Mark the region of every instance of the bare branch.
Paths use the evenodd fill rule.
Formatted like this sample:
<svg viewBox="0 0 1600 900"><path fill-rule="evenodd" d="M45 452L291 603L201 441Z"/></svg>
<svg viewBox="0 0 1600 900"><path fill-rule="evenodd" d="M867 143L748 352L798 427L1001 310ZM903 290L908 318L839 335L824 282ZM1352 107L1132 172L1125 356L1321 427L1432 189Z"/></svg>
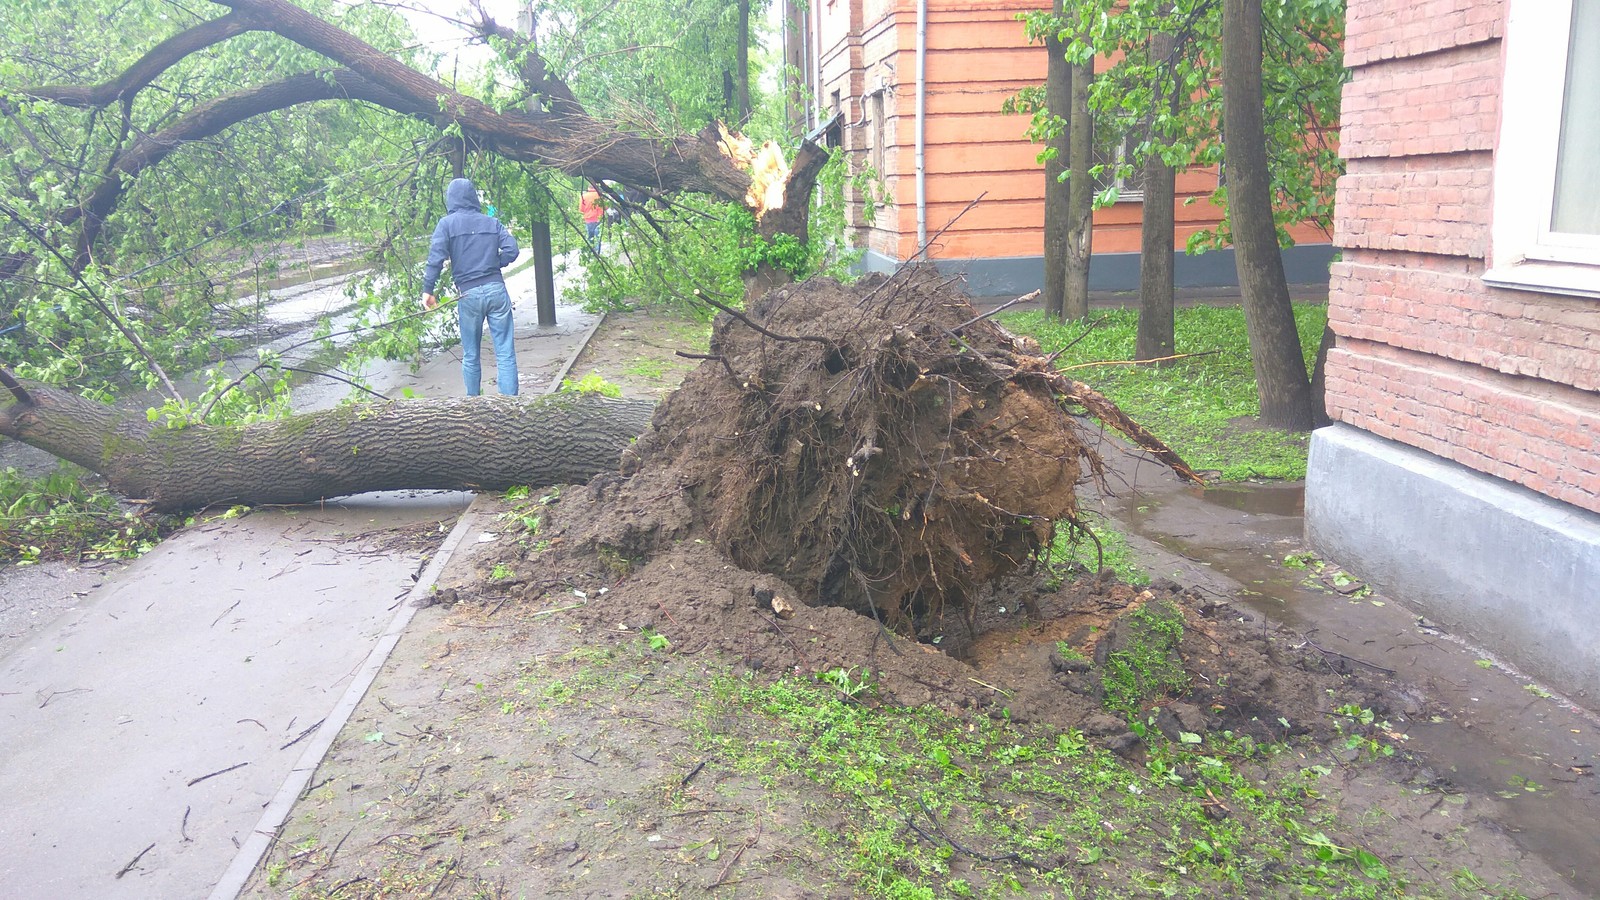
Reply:
<svg viewBox="0 0 1600 900"><path fill-rule="evenodd" d="M10 391L19 404L30 405L34 402L32 397L24 386L19 382L8 368L0 366L0 383Z"/></svg>

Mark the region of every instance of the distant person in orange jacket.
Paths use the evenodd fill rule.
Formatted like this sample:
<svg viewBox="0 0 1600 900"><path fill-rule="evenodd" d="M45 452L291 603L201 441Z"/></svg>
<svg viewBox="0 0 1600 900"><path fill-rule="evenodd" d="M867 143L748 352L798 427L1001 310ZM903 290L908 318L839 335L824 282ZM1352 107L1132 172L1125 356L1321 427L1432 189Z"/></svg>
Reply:
<svg viewBox="0 0 1600 900"><path fill-rule="evenodd" d="M583 192L580 203L580 212L586 227L586 233L589 243L597 254L601 251L600 229L605 210L598 189L594 184L590 183Z"/></svg>

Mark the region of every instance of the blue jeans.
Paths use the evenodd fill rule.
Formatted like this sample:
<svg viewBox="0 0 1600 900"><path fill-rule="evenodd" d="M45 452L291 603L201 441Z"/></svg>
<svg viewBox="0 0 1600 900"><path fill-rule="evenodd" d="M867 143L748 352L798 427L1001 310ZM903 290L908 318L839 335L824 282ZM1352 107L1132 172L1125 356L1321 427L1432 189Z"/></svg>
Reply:
<svg viewBox="0 0 1600 900"><path fill-rule="evenodd" d="M497 387L501 395L517 395L518 382L511 300L503 283L492 282L469 289L458 300L458 313L463 352L462 371L467 396L478 396L481 392L481 373L480 354L484 321L488 322L497 368Z"/></svg>
<svg viewBox="0 0 1600 900"><path fill-rule="evenodd" d="M586 222L586 235L592 247L597 253L601 252L601 247L600 222Z"/></svg>

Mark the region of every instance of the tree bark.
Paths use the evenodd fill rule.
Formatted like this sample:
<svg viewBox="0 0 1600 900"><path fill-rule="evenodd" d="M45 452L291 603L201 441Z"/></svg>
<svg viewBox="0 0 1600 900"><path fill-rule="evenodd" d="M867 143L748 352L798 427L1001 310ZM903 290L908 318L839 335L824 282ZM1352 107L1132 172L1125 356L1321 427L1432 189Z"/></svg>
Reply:
<svg viewBox="0 0 1600 900"><path fill-rule="evenodd" d="M1319 428L1334 424L1326 409L1326 395L1325 372L1327 355L1336 344L1336 336L1331 326L1325 325L1315 359L1311 381L1311 393L1313 420L1313 428Z"/></svg>
<svg viewBox="0 0 1600 900"><path fill-rule="evenodd" d="M1225 154L1229 212L1238 275L1261 408L1262 425L1290 431L1308 431L1313 425L1311 394L1274 225L1270 181L1265 148L1262 93L1262 0L1223 0L1223 70Z"/></svg>
<svg viewBox="0 0 1600 900"><path fill-rule="evenodd" d="M1067 255L1063 319L1083 319L1089 315L1089 272L1092 253L1092 226L1094 187L1089 172L1093 164L1093 127L1089 101L1089 86L1094 77L1092 61L1073 65L1070 106L1069 214L1067 238Z"/></svg>
<svg viewBox="0 0 1600 900"><path fill-rule="evenodd" d="M1045 311L1054 318L1063 319L1068 247L1068 224L1070 217L1070 187L1063 177L1067 171L1070 154L1071 67L1064 55L1065 47L1055 34L1049 34L1045 40L1048 55L1045 94L1046 109L1063 121L1063 129L1048 145L1056 153L1045 162L1044 261L1045 274L1043 302ZM1055 0L1053 13L1059 18L1065 15L1064 0Z"/></svg>
<svg viewBox="0 0 1600 900"><path fill-rule="evenodd" d="M562 396L527 401L503 396L367 403L245 426L192 426L175 430L149 424L140 412L108 406L47 386L7 378L12 400L0 407L0 433L102 474L115 490L160 510L190 510L221 503L288 504L369 491L401 489L501 490L518 485L541 486L584 482L597 473L616 469L621 453L648 425L654 406L650 402Z"/></svg>
<svg viewBox="0 0 1600 900"><path fill-rule="evenodd" d="M1175 170L1153 151L1144 164L1140 270L1140 307L1136 338L1135 360L1153 360L1173 356L1175 349L1174 289ZM1173 87L1166 84L1168 71L1157 76L1153 106L1176 106L1178 98ZM1168 60L1172 54L1174 42L1170 34L1158 33L1151 40L1150 53L1153 60Z"/></svg>
<svg viewBox="0 0 1600 900"><path fill-rule="evenodd" d="M751 0L738 0L738 39L736 47L735 66L737 70L734 74L736 110L736 122L741 128L748 122L752 114L749 67L750 27Z"/></svg>
<svg viewBox="0 0 1600 900"><path fill-rule="evenodd" d="M247 20L339 63L407 99L414 115L424 112L442 127L457 124L473 145L517 161L542 162L578 177L660 189L694 190L737 201L742 199L749 185L749 175L735 166L718 147L714 130L664 139L622 131L588 116L563 83L547 75L537 87L550 91L550 111L539 116L518 111L498 112L486 103L451 90L433 79L397 61L345 31L284 0L212 0L243 15ZM497 28L495 33L526 43L509 28Z"/></svg>

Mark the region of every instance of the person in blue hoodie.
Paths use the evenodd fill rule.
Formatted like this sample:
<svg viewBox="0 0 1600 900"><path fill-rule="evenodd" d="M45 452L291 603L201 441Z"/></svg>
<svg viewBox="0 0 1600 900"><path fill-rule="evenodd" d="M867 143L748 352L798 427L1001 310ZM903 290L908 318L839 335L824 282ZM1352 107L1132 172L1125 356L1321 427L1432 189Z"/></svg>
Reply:
<svg viewBox="0 0 1600 900"><path fill-rule="evenodd" d="M515 260L520 250L514 237L498 220L480 211L479 195L471 179L456 178L446 187L446 215L439 220L433 233L423 277L423 303L429 310L439 305L434 290L446 258L451 263L452 278L458 294L457 309L463 350L462 371L467 396L478 396L481 392L480 352L484 322L488 323L497 366L497 387L501 395L517 395L518 386L512 305L500 270Z"/></svg>

